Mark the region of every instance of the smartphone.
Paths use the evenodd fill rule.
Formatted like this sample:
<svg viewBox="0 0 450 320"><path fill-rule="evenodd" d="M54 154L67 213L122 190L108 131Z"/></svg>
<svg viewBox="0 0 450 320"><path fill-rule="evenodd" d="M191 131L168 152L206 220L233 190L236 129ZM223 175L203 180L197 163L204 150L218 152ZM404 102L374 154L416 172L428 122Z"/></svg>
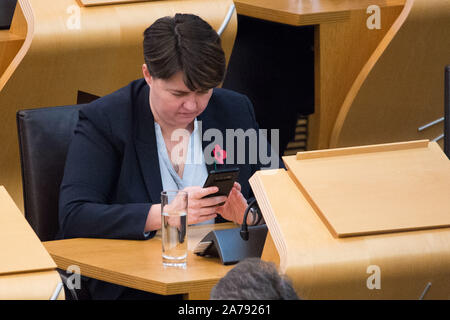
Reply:
<svg viewBox="0 0 450 320"><path fill-rule="evenodd" d="M205 196L205 198L219 196L228 196L233 186L235 181L237 181L239 174L239 168L231 168L227 169L215 170L210 171L207 179L203 187L204 188L215 186L219 188L219 192ZM219 204L220 205L224 205L224 202Z"/></svg>

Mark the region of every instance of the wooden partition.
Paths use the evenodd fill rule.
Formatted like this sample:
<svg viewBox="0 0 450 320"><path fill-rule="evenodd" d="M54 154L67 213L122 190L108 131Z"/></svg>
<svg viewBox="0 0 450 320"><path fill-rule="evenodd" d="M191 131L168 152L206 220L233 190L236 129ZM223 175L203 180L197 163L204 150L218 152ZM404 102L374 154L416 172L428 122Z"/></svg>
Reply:
<svg viewBox="0 0 450 320"><path fill-rule="evenodd" d="M293 156L283 157L288 169L264 170L256 172L249 181L269 229L269 234L265 244L262 259L275 262L292 281L299 296L306 299L435 299L448 299L450 283L450 218L448 211L450 204L450 162L436 142L417 141L403 143L303 152Z"/></svg>
<svg viewBox="0 0 450 320"><path fill-rule="evenodd" d="M315 25L315 42L314 46L315 58L315 113L309 116L308 125L308 136L307 149L312 150L330 148L330 137L338 115L345 98L356 78L392 25L400 15L406 0L350 0L346 1L326 0L276 0L235 0L237 12L242 15L288 25L297 26ZM380 11L380 28L368 29L367 22L375 12L366 10L371 6L377 6ZM286 41L304 41L300 38Z"/></svg>
<svg viewBox="0 0 450 320"><path fill-rule="evenodd" d="M17 300L34 299L50 299L55 291L60 286L61 278L56 270L56 265L46 250L9 195L4 187L0 185L0 286L0 300L9 299ZM57 296L58 299L65 299L64 289L62 289Z"/></svg>
<svg viewBox="0 0 450 320"><path fill-rule="evenodd" d="M142 77L141 68L143 61L142 43L144 30L158 18L180 12L198 14L218 30L225 18L230 7L234 3L230 0L188 0L148 1L85 7L75 0L19 0L12 23L11 29L0 33L0 142L0 183L6 186L19 208L23 209L21 180L15 115L17 110L30 108L76 104L79 91L96 96L103 96L116 90L135 79ZM227 60L229 59L236 35L236 12L221 37Z"/></svg>
<svg viewBox="0 0 450 320"><path fill-rule="evenodd" d="M408 0L402 12L378 46L355 80L341 107L331 135L330 147L338 147L421 139L433 139L443 134L443 122L419 132L418 128L444 116L444 66L450 63L450 0ZM441 147L443 141L439 140Z"/></svg>
<svg viewBox="0 0 450 320"><path fill-rule="evenodd" d="M25 39L25 37L14 33L10 30L0 30L0 75L4 72L15 56L17 54Z"/></svg>
<svg viewBox="0 0 450 320"><path fill-rule="evenodd" d="M382 1L386 4L371 2L364 2L365 7L358 1L351 1L360 4L361 8L350 10L348 20L321 24L315 28L315 113L309 117L308 132L308 150L330 148L330 136L346 96L358 75L401 12L404 4L399 1ZM377 4L380 8L381 25L379 29L367 29L367 21L370 16L367 12L367 7L371 4Z"/></svg>

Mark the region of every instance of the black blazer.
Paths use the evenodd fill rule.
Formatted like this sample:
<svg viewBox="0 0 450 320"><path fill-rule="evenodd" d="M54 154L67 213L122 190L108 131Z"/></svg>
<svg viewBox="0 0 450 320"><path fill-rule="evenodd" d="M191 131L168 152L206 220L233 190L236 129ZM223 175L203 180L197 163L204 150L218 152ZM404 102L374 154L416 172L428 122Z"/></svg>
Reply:
<svg viewBox="0 0 450 320"><path fill-rule="evenodd" d="M59 238L85 237L131 239L144 239L154 237L155 231L146 237L143 232L149 209L152 204L160 203L160 194L162 187L154 126L154 120L149 104L149 87L142 78L117 91L80 108L79 120L68 151L64 175L60 190L59 216L60 226ZM227 143L224 129L258 129L252 105L246 96L224 89L215 89L207 107L198 119L202 124L203 132L213 127L223 133L223 141L212 141L227 151L228 157L224 165L217 165L218 169L229 167L239 167L240 171L238 180L242 187L242 194L248 199L253 197L248 181L255 171L261 168L260 162L250 161L248 152L250 140L246 138L245 157L245 164L238 164L237 142L234 143L234 152L226 149ZM203 141L204 150L211 141ZM227 164L233 154L233 164ZM207 171L212 170L214 166L210 164Z"/></svg>

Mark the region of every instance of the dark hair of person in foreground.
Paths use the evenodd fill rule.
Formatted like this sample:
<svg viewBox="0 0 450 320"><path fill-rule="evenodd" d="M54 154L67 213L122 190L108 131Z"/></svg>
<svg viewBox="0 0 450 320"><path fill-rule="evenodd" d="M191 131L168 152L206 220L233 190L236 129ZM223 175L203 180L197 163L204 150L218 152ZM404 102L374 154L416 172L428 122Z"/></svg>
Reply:
<svg viewBox="0 0 450 320"><path fill-rule="evenodd" d="M248 258L240 262L221 279L212 290L210 296L210 300L299 300L290 280L286 277L279 274L275 264L263 261L258 258Z"/></svg>

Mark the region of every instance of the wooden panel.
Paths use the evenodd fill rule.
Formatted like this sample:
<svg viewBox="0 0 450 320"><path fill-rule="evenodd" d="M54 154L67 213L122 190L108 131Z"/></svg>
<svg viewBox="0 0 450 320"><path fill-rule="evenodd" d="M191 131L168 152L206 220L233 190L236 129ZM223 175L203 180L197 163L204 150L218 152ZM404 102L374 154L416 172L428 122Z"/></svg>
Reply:
<svg viewBox="0 0 450 320"><path fill-rule="evenodd" d="M313 1L307 0L280 0L276 1L270 0L235 0L236 7L239 14L270 21L298 26L336 22L349 19L350 15L350 11L359 10L364 10L371 5L377 5L381 7L396 6L403 6L406 0L360 0L356 1L348 0L341 1L325 0L317 0Z"/></svg>
<svg viewBox="0 0 450 320"><path fill-rule="evenodd" d="M188 249L187 268L166 268L162 265L161 250L161 239L159 234L153 239L146 241L138 241L95 239L73 239L47 242L43 244L55 260L59 268L64 269L73 264L78 265L83 275L129 287L164 295L177 294L186 294L192 298L205 295L233 266L223 266L218 258L210 258L200 257L192 253L195 246L210 230L237 227L233 224L227 222L227 224L194 226L188 229Z"/></svg>
<svg viewBox="0 0 450 320"><path fill-rule="evenodd" d="M346 96L359 73L402 10L403 6L381 7L381 29L368 30L366 23L369 16L364 9L352 11L348 20L342 22L322 24L316 27L315 34L315 113L309 117L308 126L308 150L329 148L331 133L342 105Z"/></svg>
<svg viewBox="0 0 450 320"><path fill-rule="evenodd" d="M38 271L43 270L51 270L57 267L26 220L9 195L4 187L0 185L0 275L22 272Z"/></svg>
<svg viewBox="0 0 450 320"><path fill-rule="evenodd" d="M195 291L184 295L183 298L185 300L209 300L210 296L210 292L212 288L211 289L204 291Z"/></svg>
<svg viewBox="0 0 450 320"><path fill-rule="evenodd" d="M55 269L56 265L32 229L3 186L0 186L0 300L35 300L40 299L47 300L51 298L61 280L60 276ZM62 289L57 299L63 299L66 297Z"/></svg>
<svg viewBox="0 0 450 320"><path fill-rule="evenodd" d="M301 160L321 158L339 156L361 154L365 154L375 152L382 152L391 151L406 150L414 148L428 148L429 140L417 140L419 141L404 142L388 144L373 145L343 148L317 150L315 151L299 152L295 155L297 160Z"/></svg>
<svg viewBox="0 0 450 320"><path fill-rule="evenodd" d="M23 43L25 38L14 34L7 30L0 30L0 76L1 76L18 52Z"/></svg>
<svg viewBox="0 0 450 320"><path fill-rule="evenodd" d="M42 272L34 272L5 275L0 275L0 300L49 300L53 295L57 286L62 281L57 271L44 271ZM56 300L65 300L65 293L63 287Z"/></svg>
<svg viewBox="0 0 450 320"><path fill-rule="evenodd" d="M0 30L0 43L11 41L24 40L24 38L19 36L12 33L8 30Z"/></svg>
<svg viewBox="0 0 450 320"><path fill-rule="evenodd" d="M23 206L20 167L16 121L16 112L20 109L76 104L78 90L95 95L103 96L125 86L131 81L142 77L141 67L143 63L142 43L144 30L158 18L180 12L189 12L201 16L217 30L221 25L233 0L184 0L158 1L94 7L80 7L75 0L19 0L10 31L18 35L24 35L26 41L0 78L0 117L2 124L0 128L0 141L2 141L2 151L0 155L0 183L4 185L21 210ZM222 35L222 44L228 62L235 39L237 21L235 12L228 26Z"/></svg>
<svg viewBox="0 0 450 320"><path fill-rule="evenodd" d="M294 180L334 235L339 237L445 227L450 226L450 216L448 212L450 205L450 162L435 142L418 147L416 142L401 144L383 145L355 148L346 150L342 155L336 154L337 150L332 149L328 152L321 152L321 157L298 160L294 156L282 158ZM410 143L412 148L407 148ZM363 153L365 148L368 153Z"/></svg>
<svg viewBox="0 0 450 320"><path fill-rule="evenodd" d="M450 63L450 0L416 0L408 1L404 11L375 51L356 79L343 104L333 130L330 146L337 147L422 139L433 139L443 133L443 123L419 132L419 127L443 116L444 78L444 66Z"/></svg>
<svg viewBox="0 0 450 320"><path fill-rule="evenodd" d="M124 4L129 3L145 2L154 1L158 1L156 0L77 0L80 5L83 6L87 7L91 6L108 5Z"/></svg>
<svg viewBox="0 0 450 320"><path fill-rule="evenodd" d="M270 233L268 231L267 235L261 258L263 261L267 261L272 262L277 265L280 265L280 256L275 245L272 237Z"/></svg>
<svg viewBox="0 0 450 320"><path fill-rule="evenodd" d="M447 247L450 242L450 228L344 238L334 238L284 169L259 171L251 178L250 182L280 256L280 268L292 281L299 296L305 299L419 299L429 281L433 284L424 299L448 299L450 283L450 252ZM380 268L380 289L371 289L366 285L372 273L367 271L372 265Z"/></svg>

